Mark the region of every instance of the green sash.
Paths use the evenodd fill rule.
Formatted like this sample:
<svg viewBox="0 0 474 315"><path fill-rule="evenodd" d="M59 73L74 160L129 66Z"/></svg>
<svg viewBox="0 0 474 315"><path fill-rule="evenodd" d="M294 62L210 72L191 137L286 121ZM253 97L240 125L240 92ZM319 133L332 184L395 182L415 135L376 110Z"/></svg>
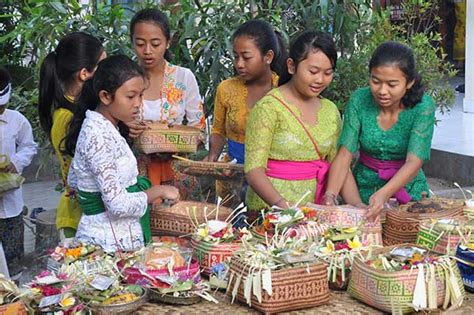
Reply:
<svg viewBox="0 0 474 315"><path fill-rule="evenodd" d="M99 192L91 192L77 191L78 199L80 206L82 210L85 215L96 215L105 212L105 208L101 196L102 194ZM150 214L150 205L148 205L145 213L140 219L140 223L143 231L145 243L151 241ZM150 180L145 177L138 176L136 184L128 187L126 190L131 193L144 191L152 186Z"/></svg>

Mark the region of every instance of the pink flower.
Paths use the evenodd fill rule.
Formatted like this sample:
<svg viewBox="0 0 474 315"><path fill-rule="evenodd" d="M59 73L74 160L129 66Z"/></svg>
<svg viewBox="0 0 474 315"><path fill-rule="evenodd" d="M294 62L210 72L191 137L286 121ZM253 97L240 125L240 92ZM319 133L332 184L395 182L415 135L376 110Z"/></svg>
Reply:
<svg viewBox="0 0 474 315"><path fill-rule="evenodd" d="M38 277L39 278L41 278L46 277L51 275L51 272L47 270L42 270Z"/></svg>
<svg viewBox="0 0 474 315"><path fill-rule="evenodd" d="M57 288L47 285L40 287L43 296L49 296L56 295L61 293L61 290L58 288Z"/></svg>
<svg viewBox="0 0 474 315"><path fill-rule="evenodd" d="M57 276L58 279L63 280L68 280L68 275L65 273L59 273Z"/></svg>

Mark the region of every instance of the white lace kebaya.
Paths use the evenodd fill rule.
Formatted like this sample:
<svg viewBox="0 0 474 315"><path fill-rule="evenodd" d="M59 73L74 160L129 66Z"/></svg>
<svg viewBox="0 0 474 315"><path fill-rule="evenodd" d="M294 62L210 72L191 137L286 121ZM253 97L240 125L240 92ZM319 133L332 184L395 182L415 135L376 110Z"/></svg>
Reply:
<svg viewBox="0 0 474 315"><path fill-rule="evenodd" d="M74 158L71 165L68 178L69 185L74 189L86 192L100 192L107 212L94 215L82 215L75 238L83 242L100 245L107 252L113 252L119 250L133 250L144 246L143 232L139 220L145 214L147 206L147 196L144 192L128 193L126 188L137 183L138 170L136 159L128 145L115 126L100 113L92 111L87 111L78 139Z"/></svg>

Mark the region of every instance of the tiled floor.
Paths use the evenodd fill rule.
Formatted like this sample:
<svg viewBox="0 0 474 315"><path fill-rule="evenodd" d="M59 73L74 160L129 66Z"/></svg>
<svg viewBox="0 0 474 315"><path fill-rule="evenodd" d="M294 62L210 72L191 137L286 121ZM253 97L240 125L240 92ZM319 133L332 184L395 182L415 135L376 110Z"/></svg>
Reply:
<svg viewBox="0 0 474 315"><path fill-rule="evenodd" d="M456 94L456 100L450 112L445 114L437 113L436 118L440 120L435 128L432 145L433 149L470 156L474 156L474 113L463 113L463 102L464 94ZM459 84L464 83L464 78L456 77L451 80L451 84L455 87Z"/></svg>

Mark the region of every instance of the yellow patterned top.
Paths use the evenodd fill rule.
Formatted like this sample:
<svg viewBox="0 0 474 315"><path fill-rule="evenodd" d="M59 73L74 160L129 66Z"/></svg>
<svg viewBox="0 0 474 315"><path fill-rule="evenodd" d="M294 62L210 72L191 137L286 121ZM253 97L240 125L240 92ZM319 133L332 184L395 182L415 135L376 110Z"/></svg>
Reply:
<svg viewBox="0 0 474 315"><path fill-rule="evenodd" d="M301 118L301 113L295 105L287 101L277 87L260 100L251 111L247 126L247 137L245 143L246 148L245 157L245 173L257 168L267 168L268 159L295 161L312 161L320 159L312 142L302 127L293 115L278 101L269 95L273 93L279 98L285 100L286 104ZM337 143L341 129L341 121L340 114L335 104L327 99L321 98L321 107L317 114L317 123L313 125L304 124L317 143L319 151L326 160L333 161L337 152ZM275 189L291 204L295 203L309 190L313 193L304 198L303 205L307 202L313 202L317 184L316 179L292 181L280 179L269 178ZM250 210L260 210L269 207L250 187L247 192L247 204Z"/></svg>
<svg viewBox="0 0 474 315"><path fill-rule="evenodd" d="M64 144L63 140L67 133L73 114L70 110L63 108L57 108L53 114L53 123L51 131L51 138L53 147L60 164L60 167L62 180L65 186L65 190L61 195L57 209L56 225L58 229L65 228L72 228L76 229L80 219L82 212L76 199L72 199L67 196L69 189L67 185L67 178L72 159L71 157L62 153L64 149Z"/></svg>
<svg viewBox="0 0 474 315"><path fill-rule="evenodd" d="M249 109L247 105L247 101L248 91L244 81L238 77L232 77L220 83L217 89L214 107L214 114L212 130L211 134L218 134L229 139L240 143L244 143L245 139L247 120L249 113ZM278 79L278 75L274 72L272 75L272 85L277 87Z"/></svg>

